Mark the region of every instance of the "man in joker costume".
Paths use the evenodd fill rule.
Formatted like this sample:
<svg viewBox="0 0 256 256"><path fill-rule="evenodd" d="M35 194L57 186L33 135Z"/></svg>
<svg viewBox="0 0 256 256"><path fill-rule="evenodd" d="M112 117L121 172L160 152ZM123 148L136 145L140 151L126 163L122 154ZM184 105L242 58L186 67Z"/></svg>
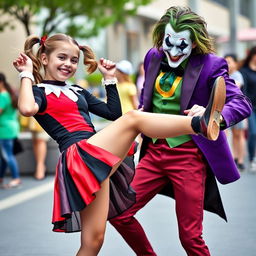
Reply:
<svg viewBox="0 0 256 256"><path fill-rule="evenodd" d="M222 185L232 182L239 178L239 174L231 154L224 132L221 131L217 141L210 141L201 136L187 135L164 139L155 139L144 137L141 152L141 156L132 185L137 194L135 204L120 216L111 220L112 225L116 228L137 255L156 255L139 223L134 217L135 213L147 204L156 194L161 193L175 198L177 219L181 244L189 256L209 256L210 252L202 237L203 209L213 212L226 219L225 214L216 182L215 176ZM229 127L250 115L251 105L235 84L233 80L229 78L227 64L224 59L212 54L213 50L209 36L206 30L206 24L203 19L188 8L170 7L156 25L153 34L154 48L150 49L145 58L144 64L145 72L145 81L140 103L144 111L160 113L177 114L195 116L202 115L209 99L212 87L217 77L222 76L226 84L226 101L222 114L222 129Z"/></svg>

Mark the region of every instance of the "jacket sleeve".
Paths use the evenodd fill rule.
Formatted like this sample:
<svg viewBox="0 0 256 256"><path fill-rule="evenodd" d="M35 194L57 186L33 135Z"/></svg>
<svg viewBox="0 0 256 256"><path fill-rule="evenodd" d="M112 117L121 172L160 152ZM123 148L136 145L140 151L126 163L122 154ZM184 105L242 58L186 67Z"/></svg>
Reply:
<svg viewBox="0 0 256 256"><path fill-rule="evenodd" d="M250 101L249 98L244 95L235 83L235 81L229 77L228 72L228 66L226 61L222 58L217 57L214 64L213 69L212 84L214 83L215 79L219 76L223 76L225 80L226 86L226 102L224 107L222 111L222 115L225 121L226 125L224 128L227 128L234 125L235 124L246 118L250 115L252 110L252 106Z"/></svg>

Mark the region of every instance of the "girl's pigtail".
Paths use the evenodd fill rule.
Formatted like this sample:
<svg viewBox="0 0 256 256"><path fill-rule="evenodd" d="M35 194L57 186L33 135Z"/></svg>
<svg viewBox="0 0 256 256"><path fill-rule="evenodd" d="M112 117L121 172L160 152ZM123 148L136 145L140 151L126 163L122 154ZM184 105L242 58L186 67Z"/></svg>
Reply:
<svg viewBox="0 0 256 256"><path fill-rule="evenodd" d="M32 60L33 64L33 73L35 80L36 83L40 83L43 79L40 73L40 70L42 66L42 64L39 57L40 54L39 53L41 50L42 46L41 45L36 56L33 52L33 46L38 43L40 43L40 38L37 36L35 36L33 35L28 37L25 43L24 50L25 54Z"/></svg>
<svg viewBox="0 0 256 256"><path fill-rule="evenodd" d="M87 46L79 46L80 50L83 51L84 57L84 65L88 66L87 67L87 71L88 73L92 73L96 70L98 65L96 59L95 61L95 56L91 48Z"/></svg>

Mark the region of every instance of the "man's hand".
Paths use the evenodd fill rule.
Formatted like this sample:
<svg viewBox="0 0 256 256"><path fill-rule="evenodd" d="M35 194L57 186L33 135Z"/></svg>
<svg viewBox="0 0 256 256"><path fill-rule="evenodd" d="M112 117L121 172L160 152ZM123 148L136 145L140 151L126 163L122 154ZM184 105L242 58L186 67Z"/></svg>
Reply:
<svg viewBox="0 0 256 256"><path fill-rule="evenodd" d="M189 116L201 116L203 115L205 111L205 107L197 105L196 103L191 109L184 110L184 113Z"/></svg>

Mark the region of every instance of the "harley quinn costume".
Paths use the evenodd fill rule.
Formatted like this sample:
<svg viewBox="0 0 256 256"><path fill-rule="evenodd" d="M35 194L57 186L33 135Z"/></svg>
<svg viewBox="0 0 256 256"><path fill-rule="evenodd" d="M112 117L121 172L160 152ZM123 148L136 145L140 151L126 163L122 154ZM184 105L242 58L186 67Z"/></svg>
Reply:
<svg viewBox="0 0 256 256"><path fill-rule="evenodd" d="M45 80L33 87L33 91L36 103L39 105L39 111L34 117L49 135L58 143L61 154L57 165L54 190L54 201L52 222L54 226L52 231L61 232L73 232L81 230L79 212L94 200L95 194L100 188L100 183L109 176L112 168L120 159L116 156L105 150L94 145L87 143L87 139L96 133L89 115L89 111L99 116L110 120L114 120L121 116L121 109L118 95L115 84L106 86L107 96L107 103L101 101L95 97L86 90L76 85L69 85L64 82ZM110 178L110 192L109 219L120 214L132 205L135 201L135 193L129 186L135 171L123 162L118 169Z"/></svg>

